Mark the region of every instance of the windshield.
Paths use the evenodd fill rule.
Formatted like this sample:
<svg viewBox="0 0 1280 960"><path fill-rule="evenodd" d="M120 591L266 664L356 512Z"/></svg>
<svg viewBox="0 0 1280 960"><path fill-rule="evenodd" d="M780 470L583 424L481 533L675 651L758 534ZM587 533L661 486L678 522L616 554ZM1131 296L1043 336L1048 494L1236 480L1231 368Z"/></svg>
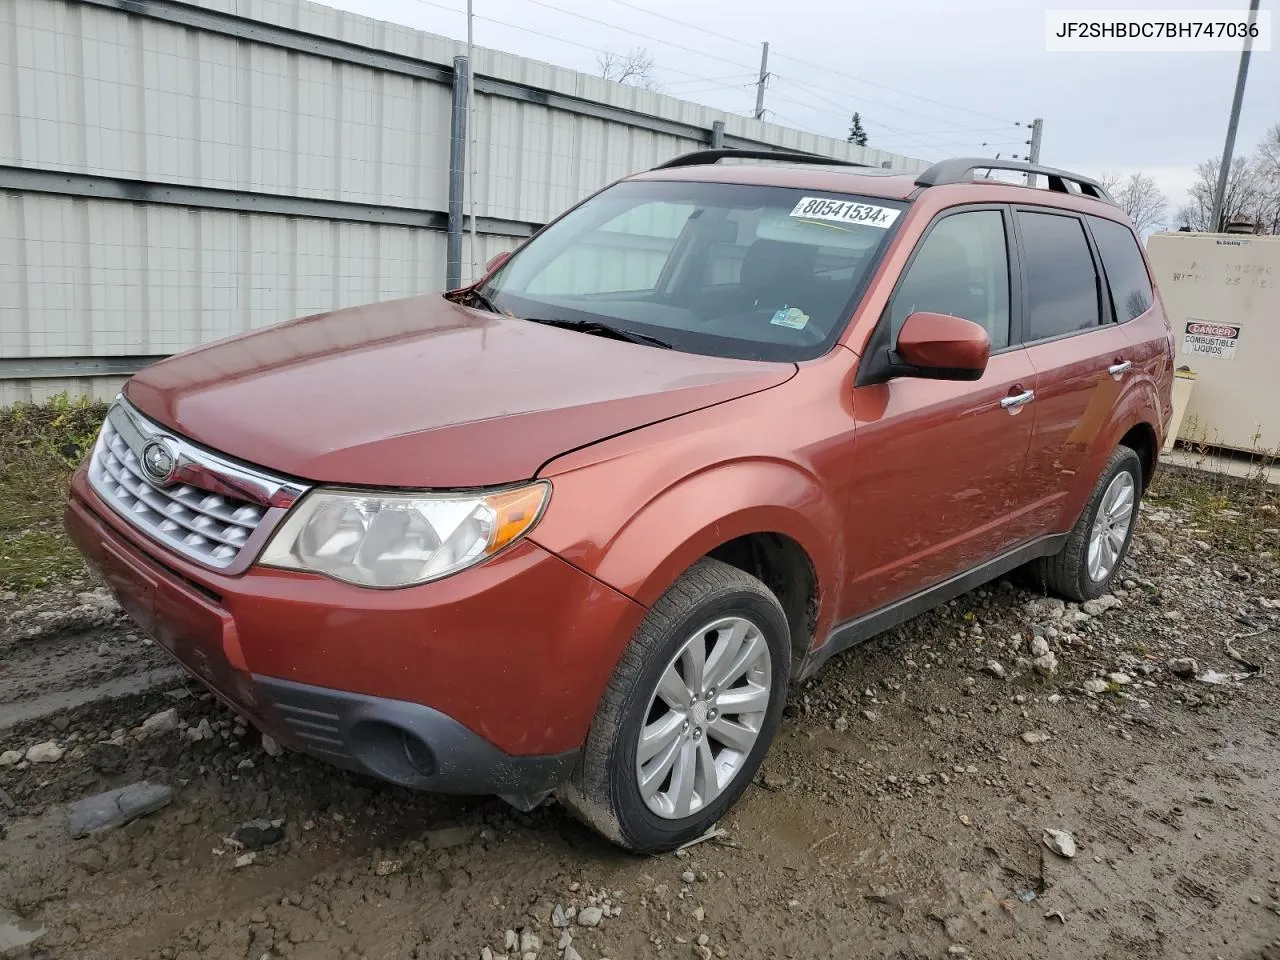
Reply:
<svg viewBox="0 0 1280 960"><path fill-rule="evenodd" d="M805 360L824 354L841 334L904 206L896 201L782 187L678 181L627 181L601 192L532 238L478 291L498 310L531 319L599 329L599 325L659 339L682 351L748 359Z"/></svg>

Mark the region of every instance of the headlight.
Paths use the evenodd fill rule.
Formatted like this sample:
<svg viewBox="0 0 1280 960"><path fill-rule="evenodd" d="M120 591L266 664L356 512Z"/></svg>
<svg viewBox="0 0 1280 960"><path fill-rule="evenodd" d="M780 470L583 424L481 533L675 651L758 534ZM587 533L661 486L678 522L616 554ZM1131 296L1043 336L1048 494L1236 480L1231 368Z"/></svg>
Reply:
<svg viewBox="0 0 1280 960"><path fill-rule="evenodd" d="M317 572L358 585L377 587L403 587L442 578L479 562L507 547L535 525L550 494L550 483L540 482L519 488L478 495L374 493L320 489L310 493L293 509L266 548L260 560L264 565Z"/></svg>

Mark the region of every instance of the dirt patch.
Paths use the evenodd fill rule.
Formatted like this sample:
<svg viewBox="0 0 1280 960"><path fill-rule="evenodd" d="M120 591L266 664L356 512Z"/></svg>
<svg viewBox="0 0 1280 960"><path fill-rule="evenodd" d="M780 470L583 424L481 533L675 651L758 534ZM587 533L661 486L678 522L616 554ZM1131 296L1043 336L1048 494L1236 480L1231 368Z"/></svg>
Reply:
<svg viewBox="0 0 1280 960"><path fill-rule="evenodd" d="M193 685L89 703L0 731L0 753L54 740L62 759L0 768L0 911L45 931L35 949L46 958L193 960L389 958L565 957L973 957L1006 958L1280 957L1280 664L1280 534L1270 491L1220 495L1179 478L1162 483L1144 510L1134 552L1113 599L1080 609L1003 582L967 595L832 663L822 675L792 693L783 729L757 782L723 824L724 835L675 855L641 859L618 852L552 805L521 815L495 800L416 795L292 755L270 756L254 733ZM155 662L115 613L100 621L80 589L25 598L24 608L82 612L46 636L3 639L5 664L29 655L28 683L39 684L37 645L53 652L107 635L134 653L118 667L128 675ZM175 800L161 811L101 836L70 840L66 804L141 779L174 787ZM283 819L281 840L249 852L227 838L253 818ZM1045 828L1070 831L1079 849L1071 860L1052 853L1042 840ZM145 720L173 708L173 727L141 739L133 733ZM101 680L85 666L63 671L71 686Z"/></svg>

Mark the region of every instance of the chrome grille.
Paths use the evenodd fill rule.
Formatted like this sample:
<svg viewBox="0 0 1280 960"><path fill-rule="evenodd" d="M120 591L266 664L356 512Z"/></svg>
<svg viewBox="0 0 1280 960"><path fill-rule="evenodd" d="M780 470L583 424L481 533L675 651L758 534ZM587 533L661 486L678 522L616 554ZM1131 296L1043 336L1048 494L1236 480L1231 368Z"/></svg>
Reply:
<svg viewBox="0 0 1280 960"><path fill-rule="evenodd" d="M271 506L288 506L303 490L227 462L185 441L173 439L118 399L105 421L87 470L92 488L123 517L180 554L215 568L224 568L233 564ZM139 457L146 442L162 436L176 449L180 468L174 482L159 485L148 478ZM212 479L220 487L265 493L261 502L207 489L184 478L183 473Z"/></svg>

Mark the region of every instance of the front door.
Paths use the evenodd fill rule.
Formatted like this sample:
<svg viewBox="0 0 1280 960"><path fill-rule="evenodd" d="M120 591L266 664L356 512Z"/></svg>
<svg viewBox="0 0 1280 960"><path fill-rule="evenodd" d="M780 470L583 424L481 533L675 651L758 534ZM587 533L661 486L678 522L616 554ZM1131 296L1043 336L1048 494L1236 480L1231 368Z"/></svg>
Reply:
<svg viewBox="0 0 1280 960"><path fill-rule="evenodd" d="M890 322L894 339L910 312L929 311L960 316L985 326L992 340L992 355L982 379L972 383L905 378L854 388L854 455L859 460L858 481L850 493L845 534L850 550L849 581L838 619L849 620L977 566L1031 538L1023 470L1032 432L1036 372L1012 329L1009 259L1009 214L999 207L948 212L933 223L918 246L881 322Z"/></svg>

